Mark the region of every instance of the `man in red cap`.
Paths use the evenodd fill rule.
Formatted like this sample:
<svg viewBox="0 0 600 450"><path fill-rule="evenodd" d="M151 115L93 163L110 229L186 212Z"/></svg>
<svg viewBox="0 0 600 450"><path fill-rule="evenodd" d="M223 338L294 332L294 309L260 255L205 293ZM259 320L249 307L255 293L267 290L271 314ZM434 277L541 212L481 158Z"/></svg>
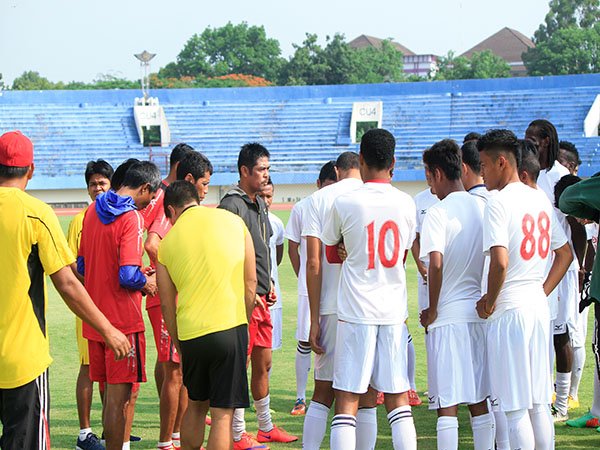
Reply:
<svg viewBox="0 0 600 450"><path fill-rule="evenodd" d="M75 259L68 246L56 216L49 206L24 192L34 172L33 143L18 130L0 135L0 249L0 284L1 288L0 317L0 407L0 418L3 428L0 438L0 448L8 450L17 449L50 449L48 368L52 360L50 356L45 313L46 307L44 273L48 274L56 288L70 309L98 332L114 353L115 358L122 359L129 353L130 345L126 337L111 324L95 305L70 268Z"/></svg>

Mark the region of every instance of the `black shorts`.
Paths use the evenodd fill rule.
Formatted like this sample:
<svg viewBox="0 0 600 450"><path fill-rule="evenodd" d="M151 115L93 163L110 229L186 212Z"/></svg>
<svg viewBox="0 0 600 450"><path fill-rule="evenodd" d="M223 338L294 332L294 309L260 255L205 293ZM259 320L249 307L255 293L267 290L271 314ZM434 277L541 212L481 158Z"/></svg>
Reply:
<svg viewBox="0 0 600 450"><path fill-rule="evenodd" d="M0 439L0 448L4 450L18 450L26 449L45 450L50 449L49 418L49 399L48 372L47 370L28 384L12 389L0 389L0 420L3 427Z"/></svg>
<svg viewBox="0 0 600 450"><path fill-rule="evenodd" d="M210 334L193 339L180 341L183 377L183 381L188 391L189 398L194 401L209 401L210 407L223 408L249 408L249 401L246 362L247 358L248 334L247 325L242 325L231 329Z"/></svg>

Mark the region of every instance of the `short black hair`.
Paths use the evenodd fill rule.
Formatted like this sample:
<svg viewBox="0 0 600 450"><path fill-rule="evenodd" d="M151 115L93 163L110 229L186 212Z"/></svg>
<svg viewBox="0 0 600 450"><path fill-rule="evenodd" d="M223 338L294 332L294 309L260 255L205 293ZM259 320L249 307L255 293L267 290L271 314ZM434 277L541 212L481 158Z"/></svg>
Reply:
<svg viewBox="0 0 600 450"><path fill-rule="evenodd" d="M204 177L207 172L212 175L213 171L213 167L209 159L203 154L199 152L193 151L183 157L183 158L179 163L176 174L177 180L183 180L187 174L190 174L197 180Z"/></svg>
<svg viewBox="0 0 600 450"><path fill-rule="evenodd" d="M119 190L123 184L124 179L126 173L131 166L140 162L140 160L133 158L129 158L116 168L111 179L111 189L115 191Z"/></svg>
<svg viewBox="0 0 600 450"><path fill-rule="evenodd" d="M347 151L340 154L336 160L335 165L339 170L347 171L353 169L359 169L360 164L359 163L359 156L356 152Z"/></svg>
<svg viewBox="0 0 600 450"><path fill-rule="evenodd" d="M367 166L379 170L389 169L393 164L396 141L393 135L388 130L377 128L368 130L363 136L360 145L360 152Z"/></svg>
<svg viewBox="0 0 600 450"><path fill-rule="evenodd" d="M170 218L170 214L168 206L179 208L193 201L200 205L200 201L198 193L194 186L190 183L184 180L177 180L169 185L165 191L164 202L164 211L167 218Z"/></svg>
<svg viewBox="0 0 600 450"><path fill-rule="evenodd" d="M248 143L242 146L238 158L238 171L241 175L241 168L246 167L251 171L257 163L258 159L265 157L270 159L270 153L262 144L255 142L253 143Z"/></svg>
<svg viewBox="0 0 600 450"><path fill-rule="evenodd" d="M559 141L559 149L565 150L568 161L576 166L581 166L582 162L580 158L579 153L576 147L572 142L564 140Z"/></svg>
<svg viewBox="0 0 600 450"><path fill-rule="evenodd" d="M462 162L466 164L475 174L480 174L481 170L481 165L479 153L476 142L471 140L464 143L461 148L461 154Z"/></svg>
<svg viewBox="0 0 600 450"><path fill-rule="evenodd" d="M147 161L144 161L132 164L126 172L122 185L133 189L138 188L148 183L151 192L156 192L159 188L161 181L161 175L159 169L153 162Z"/></svg>
<svg viewBox="0 0 600 450"><path fill-rule="evenodd" d="M172 150L170 156L170 167L172 167L183 159L187 155L195 151L193 147L185 143L178 143Z"/></svg>
<svg viewBox="0 0 600 450"><path fill-rule="evenodd" d="M495 158L497 158L499 152L512 154L515 159L517 167L520 167L521 161L521 145L518 139L514 133L507 129L493 129L486 132L477 142L477 147L480 152L483 151L493 153Z"/></svg>
<svg viewBox="0 0 600 450"><path fill-rule="evenodd" d="M20 167L7 166L0 164L0 178L9 179L21 178L25 176L29 170L30 166Z"/></svg>
<svg viewBox="0 0 600 450"><path fill-rule="evenodd" d="M548 138L549 140L547 158L547 170L551 169L557 159L559 150L559 141L557 131L554 125L550 121L543 119L539 119L532 121L527 128L535 128L535 135L543 139Z"/></svg>
<svg viewBox="0 0 600 450"><path fill-rule="evenodd" d="M328 180L335 182L337 182L337 175L335 169L335 161L331 160L326 163L322 166L320 170L318 179L321 184Z"/></svg>
<svg viewBox="0 0 600 450"><path fill-rule="evenodd" d="M452 139L444 139L436 143L423 153L423 163L427 166L429 171L433 172L436 168L442 171L448 180L459 180L461 176L461 165L462 163L459 145Z"/></svg>
<svg viewBox="0 0 600 450"><path fill-rule="evenodd" d="M568 174L559 179L554 188L555 202L555 206L558 207L560 197L566 188L579 182L583 179L575 175Z"/></svg>
<svg viewBox="0 0 600 450"><path fill-rule="evenodd" d="M114 171L112 167L109 163L102 159L98 159L97 161L92 160L87 163L85 172L84 176L85 176L86 185L88 185L91 177L97 174L103 176L109 180L113 177Z"/></svg>
<svg viewBox="0 0 600 450"><path fill-rule="evenodd" d="M481 134L476 132L470 132L466 134L463 139L463 144L468 142L469 141L477 141L481 138Z"/></svg>
<svg viewBox="0 0 600 450"><path fill-rule="evenodd" d="M537 182L541 168L538 155L538 148L534 143L528 140L520 139L519 143L521 150L521 162L517 170L526 172L533 181Z"/></svg>

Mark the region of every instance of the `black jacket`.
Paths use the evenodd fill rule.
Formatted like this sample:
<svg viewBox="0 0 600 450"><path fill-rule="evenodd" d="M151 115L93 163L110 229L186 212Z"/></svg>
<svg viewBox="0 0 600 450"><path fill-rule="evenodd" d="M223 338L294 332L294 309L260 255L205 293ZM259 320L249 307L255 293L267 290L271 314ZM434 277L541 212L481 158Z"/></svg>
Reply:
<svg viewBox="0 0 600 450"><path fill-rule="evenodd" d="M265 295L269 293L271 285L271 265L269 245L269 241L272 234L267 208L265 202L260 196L256 196L256 202L253 202L243 190L238 185L234 185L221 200L218 208L226 209L242 218L246 225L253 240L256 256L257 280L257 294L261 295Z"/></svg>

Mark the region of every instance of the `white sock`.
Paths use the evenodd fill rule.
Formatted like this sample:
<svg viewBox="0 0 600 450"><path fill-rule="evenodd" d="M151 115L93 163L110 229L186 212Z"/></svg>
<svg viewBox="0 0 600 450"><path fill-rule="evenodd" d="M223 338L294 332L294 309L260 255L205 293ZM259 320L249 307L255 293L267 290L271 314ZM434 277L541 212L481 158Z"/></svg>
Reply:
<svg viewBox="0 0 600 450"><path fill-rule="evenodd" d="M85 440L88 434L92 433L92 428L82 428L84 429L80 429L79 435L79 439L81 440Z"/></svg>
<svg viewBox="0 0 600 450"><path fill-rule="evenodd" d="M375 447L377 439L377 407L371 408L363 408L359 409L357 415L356 436L356 450L373 450Z"/></svg>
<svg viewBox="0 0 600 450"><path fill-rule="evenodd" d="M172 440L173 444L179 447L181 446L181 437L180 432L173 432L172 435Z"/></svg>
<svg viewBox="0 0 600 450"><path fill-rule="evenodd" d="M437 429L437 450L454 450L458 449L458 430L459 426L457 417L446 416L438 417L436 431Z"/></svg>
<svg viewBox="0 0 600 450"><path fill-rule="evenodd" d="M586 358L586 352L585 345L581 347L573 347L573 360L569 394L574 400L578 400L578 391L584 367Z"/></svg>
<svg viewBox="0 0 600 450"><path fill-rule="evenodd" d="M506 412L509 434L510 445L512 449L529 450L534 450L535 446L535 442L533 430L529 415L527 410L523 409L521 410Z"/></svg>
<svg viewBox="0 0 600 450"><path fill-rule="evenodd" d="M311 401L307 409L304 421L302 441L302 446L303 450L319 450L326 433L327 424L327 420L330 409L324 405L315 401Z"/></svg>
<svg viewBox="0 0 600 450"><path fill-rule="evenodd" d="M407 366L408 376L410 387L410 389L416 391L415 375L416 369L416 357L415 350L413 342L413 339L410 333L408 338L407 353Z"/></svg>
<svg viewBox="0 0 600 450"><path fill-rule="evenodd" d="M169 448L173 445L173 441L168 441L164 442L158 442L157 448L159 449L164 448Z"/></svg>
<svg viewBox="0 0 600 450"><path fill-rule="evenodd" d="M270 396L268 395L262 399L258 400L257 399L254 403L256 410L259 431L260 430L264 432L269 432L273 429L273 425L270 410Z"/></svg>
<svg viewBox="0 0 600 450"><path fill-rule="evenodd" d="M502 411L494 411L495 427L495 434L496 450L510 450L509 436L507 419L505 413Z"/></svg>
<svg viewBox="0 0 600 450"><path fill-rule="evenodd" d="M490 450L494 448L495 430L494 418L492 413L488 413L476 417L472 417L471 423L472 427L474 444L474 450Z"/></svg>
<svg viewBox="0 0 600 450"><path fill-rule="evenodd" d="M330 442L330 446L331 450L341 450L356 449L356 417L351 415L339 414L334 416L332 420Z"/></svg>
<svg viewBox="0 0 600 450"><path fill-rule="evenodd" d="M554 424L549 405L533 404L533 408L529 410L529 414L533 430L536 450L554 450Z"/></svg>
<svg viewBox="0 0 600 450"><path fill-rule="evenodd" d="M311 347L298 343L295 359L295 364L296 380L297 390L296 399L305 399L306 395L306 390L311 364Z"/></svg>
<svg viewBox="0 0 600 450"><path fill-rule="evenodd" d="M241 440L243 434L246 430L245 416L245 412L244 408L236 408L234 411L232 423L233 440L237 442L237 441Z"/></svg>
<svg viewBox="0 0 600 450"><path fill-rule="evenodd" d="M397 408L388 413L387 417L391 427L393 446L394 450L417 450L417 437L410 405L406 405Z"/></svg>
<svg viewBox="0 0 600 450"><path fill-rule="evenodd" d="M130 441L126 441L128 442L123 443L122 450L130 450Z"/></svg>
<svg viewBox="0 0 600 450"><path fill-rule="evenodd" d="M596 417L600 417L600 381L598 377L599 368L595 367L593 371L594 375L594 381L593 400L591 409L590 413Z"/></svg>
<svg viewBox="0 0 600 450"><path fill-rule="evenodd" d="M568 408L568 396L570 384L571 376L571 372L566 373L556 372L556 399L554 403L554 407L562 414L567 414Z"/></svg>

